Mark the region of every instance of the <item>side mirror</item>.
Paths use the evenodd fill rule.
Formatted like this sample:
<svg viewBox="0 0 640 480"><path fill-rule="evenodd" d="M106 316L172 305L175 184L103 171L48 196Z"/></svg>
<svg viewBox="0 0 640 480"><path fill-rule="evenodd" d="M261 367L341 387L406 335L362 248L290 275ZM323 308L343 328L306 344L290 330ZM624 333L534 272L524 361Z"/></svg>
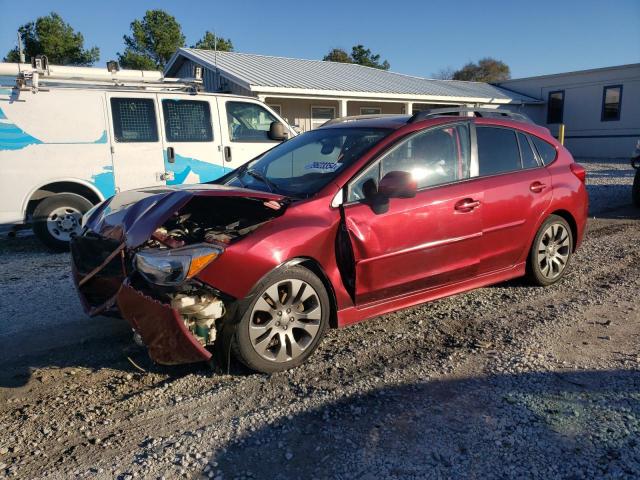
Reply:
<svg viewBox="0 0 640 480"><path fill-rule="evenodd" d="M272 140L279 141L283 141L288 139L288 133L285 127L282 123L277 121L273 121L270 125L270 128L268 133L268 137Z"/></svg>
<svg viewBox="0 0 640 480"><path fill-rule="evenodd" d="M378 193L387 198L411 198L415 197L417 190L417 183L416 181L409 172L401 171L390 171L380 181L378 187Z"/></svg>

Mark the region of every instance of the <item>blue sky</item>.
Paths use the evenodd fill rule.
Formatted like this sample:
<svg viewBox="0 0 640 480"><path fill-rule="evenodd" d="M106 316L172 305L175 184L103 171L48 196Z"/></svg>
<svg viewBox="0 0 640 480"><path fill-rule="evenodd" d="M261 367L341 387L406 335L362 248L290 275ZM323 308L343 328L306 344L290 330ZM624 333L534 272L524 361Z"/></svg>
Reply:
<svg viewBox="0 0 640 480"><path fill-rule="evenodd" d="M86 0L32 0L22 3L11 0L0 0L0 57L15 45L15 33L19 25L55 10L85 36L85 46L99 46L101 51L100 66L123 50L122 36L129 31L129 24L133 19L142 17L147 9L162 8L177 17L190 46L208 29L232 39L237 51L273 55L319 59L332 47L350 49L353 44L362 43L389 61L393 71L426 77L448 66L456 68L487 55L503 60L511 67L512 77L519 77L640 62L640 0L525 1L462 0L454 1L336 1L332 0L285 2L246 1L220 2L191 0L185 1L109 0L105 2Z"/></svg>

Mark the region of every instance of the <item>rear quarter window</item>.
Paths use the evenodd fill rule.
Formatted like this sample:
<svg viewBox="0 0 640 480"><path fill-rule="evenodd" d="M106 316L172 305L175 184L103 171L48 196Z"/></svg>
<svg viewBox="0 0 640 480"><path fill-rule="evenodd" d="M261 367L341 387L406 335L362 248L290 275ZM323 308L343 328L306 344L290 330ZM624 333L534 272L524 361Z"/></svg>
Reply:
<svg viewBox="0 0 640 480"><path fill-rule="evenodd" d="M554 146L543 140L536 137L532 136L532 140L540 158L544 165L548 165L554 161L556 157L557 152Z"/></svg>

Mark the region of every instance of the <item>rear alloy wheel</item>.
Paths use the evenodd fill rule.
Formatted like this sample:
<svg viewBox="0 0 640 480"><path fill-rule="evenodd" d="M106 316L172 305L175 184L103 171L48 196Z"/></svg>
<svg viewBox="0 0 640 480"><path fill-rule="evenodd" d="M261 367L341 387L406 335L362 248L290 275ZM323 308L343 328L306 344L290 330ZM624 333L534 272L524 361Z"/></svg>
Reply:
<svg viewBox="0 0 640 480"><path fill-rule="evenodd" d="M68 251L70 239L81 233L81 226L82 216L92 207L92 203L82 196L71 193L59 193L46 198L39 203L33 214L33 229L38 238L47 246L54 251Z"/></svg>
<svg viewBox="0 0 640 480"><path fill-rule="evenodd" d="M532 246L529 256L529 264L530 276L535 283L542 286L550 285L558 281L563 276L572 254L573 242L573 237L571 229L566 220L561 217L552 214L543 224L540 228Z"/></svg>
<svg viewBox="0 0 640 480"><path fill-rule="evenodd" d="M253 370L268 373L285 370L300 365L312 354L326 330L329 322L330 304L324 285L311 271L299 266L293 266L271 276L257 288L258 294L242 317L234 336L234 351L239 360Z"/></svg>

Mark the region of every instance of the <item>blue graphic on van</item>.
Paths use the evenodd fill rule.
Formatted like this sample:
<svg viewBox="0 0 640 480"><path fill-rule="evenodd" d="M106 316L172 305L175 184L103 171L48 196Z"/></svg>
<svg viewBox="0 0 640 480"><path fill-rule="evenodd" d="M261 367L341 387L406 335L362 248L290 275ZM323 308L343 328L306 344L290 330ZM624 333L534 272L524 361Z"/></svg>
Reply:
<svg viewBox="0 0 640 480"><path fill-rule="evenodd" d="M92 181L96 187L101 193L105 199L110 197L115 194L115 181L112 166L102 167L104 171L98 174L92 176Z"/></svg>
<svg viewBox="0 0 640 480"><path fill-rule="evenodd" d="M9 121L5 122L0 122L0 150L18 150L34 144L60 145L67 144L106 144L108 140L106 130L103 131L99 138L93 141L83 142L44 142L34 137L23 130L15 124ZM8 120L6 115L0 108L0 120Z"/></svg>
<svg viewBox="0 0 640 480"><path fill-rule="evenodd" d="M30 135L12 123L4 122L0 122L0 150L18 150L34 144L42 144L42 141Z"/></svg>
<svg viewBox="0 0 640 480"><path fill-rule="evenodd" d="M198 177L198 182L201 183L215 180L232 170L215 164L188 157L186 157L176 154L174 163L169 163L168 158L167 151L164 150L165 169L174 173L174 178L166 181L167 185L179 185L185 182L191 172Z"/></svg>

